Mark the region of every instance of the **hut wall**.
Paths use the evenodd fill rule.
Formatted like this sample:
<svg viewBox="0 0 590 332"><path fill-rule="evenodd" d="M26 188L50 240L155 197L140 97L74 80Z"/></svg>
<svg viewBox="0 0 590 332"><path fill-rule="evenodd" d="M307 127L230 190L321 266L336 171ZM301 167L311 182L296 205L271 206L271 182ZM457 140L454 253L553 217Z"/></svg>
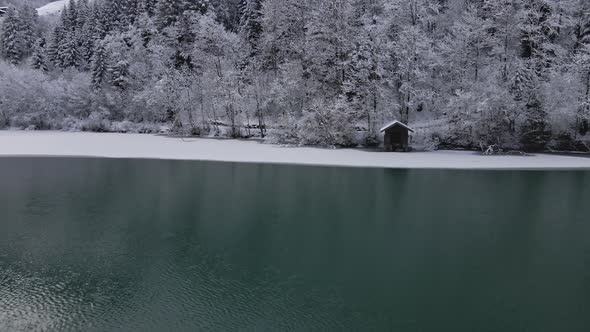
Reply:
<svg viewBox="0 0 590 332"><path fill-rule="evenodd" d="M385 149L389 151L402 150L407 150L409 143L409 135L408 130L404 128L399 126L394 127L389 129L385 131L384 142Z"/></svg>

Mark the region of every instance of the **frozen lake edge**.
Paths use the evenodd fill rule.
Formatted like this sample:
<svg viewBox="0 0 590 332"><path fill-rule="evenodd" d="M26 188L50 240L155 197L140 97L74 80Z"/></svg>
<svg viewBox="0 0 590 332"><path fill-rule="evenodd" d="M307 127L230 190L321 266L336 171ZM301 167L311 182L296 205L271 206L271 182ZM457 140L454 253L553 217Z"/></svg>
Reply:
<svg viewBox="0 0 590 332"><path fill-rule="evenodd" d="M0 131L0 156L38 156L91 157L141 159L193 160L256 163L287 164L326 166L359 167L399 169L478 169L501 170L590 170L590 160L588 156L541 154L529 156L483 156L471 151L442 151L399 153L388 153L358 149L327 149L308 147L286 147L261 143L256 141L197 138L188 138L184 139L160 135L45 131Z"/></svg>

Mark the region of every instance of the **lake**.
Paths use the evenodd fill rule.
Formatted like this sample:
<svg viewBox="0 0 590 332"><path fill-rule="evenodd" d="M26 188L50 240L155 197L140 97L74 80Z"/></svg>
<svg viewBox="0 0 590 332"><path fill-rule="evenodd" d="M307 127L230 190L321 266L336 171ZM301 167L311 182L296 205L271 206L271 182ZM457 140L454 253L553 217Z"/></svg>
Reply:
<svg viewBox="0 0 590 332"><path fill-rule="evenodd" d="M346 331L590 331L590 171L461 171L365 169L180 161L43 158L0 158L0 330L111 331Z"/></svg>

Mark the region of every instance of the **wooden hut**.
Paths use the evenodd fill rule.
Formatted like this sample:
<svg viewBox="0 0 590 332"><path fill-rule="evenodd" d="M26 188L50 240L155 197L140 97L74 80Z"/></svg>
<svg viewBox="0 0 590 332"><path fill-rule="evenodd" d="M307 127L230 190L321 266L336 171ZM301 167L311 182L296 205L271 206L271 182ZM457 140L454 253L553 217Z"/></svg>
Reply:
<svg viewBox="0 0 590 332"><path fill-rule="evenodd" d="M0 16L1 16L7 12L8 7L0 7Z"/></svg>
<svg viewBox="0 0 590 332"><path fill-rule="evenodd" d="M389 123L383 127L380 131L381 133L385 133L384 138L384 147L386 151L401 151L405 152L410 151L409 142L409 133L415 131L405 124L396 120Z"/></svg>

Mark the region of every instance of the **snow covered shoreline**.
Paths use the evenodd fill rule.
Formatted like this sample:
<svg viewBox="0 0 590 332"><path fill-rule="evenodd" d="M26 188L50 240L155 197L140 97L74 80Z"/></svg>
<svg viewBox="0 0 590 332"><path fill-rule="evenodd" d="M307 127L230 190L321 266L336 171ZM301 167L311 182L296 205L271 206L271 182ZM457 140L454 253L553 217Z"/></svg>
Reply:
<svg viewBox="0 0 590 332"><path fill-rule="evenodd" d="M15 156L44 156L89 157L144 159L196 160L235 162L337 166L389 168L442 169L524 169L530 170L543 169L590 169L590 158L583 156L566 156L542 154L531 156L484 156L468 151L444 151L401 153L389 153L368 151L359 149L326 149L306 147L284 147L251 141L206 139L193 138L183 139L157 135L139 134L89 133L14 131L0 131L0 157Z"/></svg>

